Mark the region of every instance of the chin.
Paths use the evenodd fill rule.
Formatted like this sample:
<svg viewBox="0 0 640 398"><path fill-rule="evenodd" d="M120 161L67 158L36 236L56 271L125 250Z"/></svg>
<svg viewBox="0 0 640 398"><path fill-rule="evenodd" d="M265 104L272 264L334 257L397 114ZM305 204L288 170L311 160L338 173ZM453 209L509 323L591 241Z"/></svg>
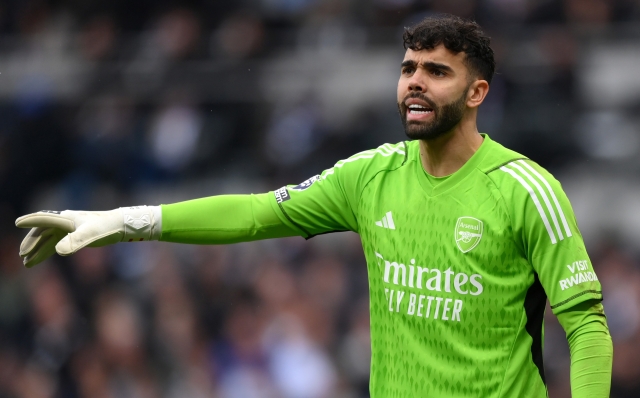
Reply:
<svg viewBox="0 0 640 398"><path fill-rule="evenodd" d="M420 139L424 139L425 135L428 135L422 129L409 126L405 128L405 133L407 137L413 140Z"/></svg>
<svg viewBox="0 0 640 398"><path fill-rule="evenodd" d="M445 135L450 131L435 128L431 125L420 124L416 123L410 123L405 126L405 133L409 139L414 140L419 140L432 141Z"/></svg>

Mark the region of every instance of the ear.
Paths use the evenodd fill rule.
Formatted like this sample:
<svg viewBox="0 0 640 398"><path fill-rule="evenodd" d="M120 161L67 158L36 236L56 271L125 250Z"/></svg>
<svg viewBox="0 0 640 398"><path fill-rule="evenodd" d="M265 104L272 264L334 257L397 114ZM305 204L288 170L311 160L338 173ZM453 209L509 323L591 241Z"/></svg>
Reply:
<svg viewBox="0 0 640 398"><path fill-rule="evenodd" d="M471 108L477 108L484 100L489 91L489 83L485 80L475 80L469 87L467 94L467 106Z"/></svg>

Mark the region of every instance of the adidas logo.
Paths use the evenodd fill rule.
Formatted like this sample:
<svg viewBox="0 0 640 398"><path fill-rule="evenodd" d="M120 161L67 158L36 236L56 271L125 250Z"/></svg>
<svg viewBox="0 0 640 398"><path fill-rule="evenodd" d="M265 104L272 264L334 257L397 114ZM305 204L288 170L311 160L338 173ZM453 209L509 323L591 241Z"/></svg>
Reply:
<svg viewBox="0 0 640 398"><path fill-rule="evenodd" d="M379 221L375 222L375 225L381 227L391 229L396 229L395 226L392 216L392 212L390 211L385 214L381 221Z"/></svg>

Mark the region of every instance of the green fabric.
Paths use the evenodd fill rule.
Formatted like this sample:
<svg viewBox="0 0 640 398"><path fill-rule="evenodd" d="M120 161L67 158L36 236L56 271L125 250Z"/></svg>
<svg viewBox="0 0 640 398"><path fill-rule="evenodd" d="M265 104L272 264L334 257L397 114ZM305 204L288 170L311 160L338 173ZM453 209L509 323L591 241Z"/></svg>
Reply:
<svg viewBox="0 0 640 398"><path fill-rule="evenodd" d="M360 234L367 262L369 276L372 352L370 391L372 398L422 396L435 397L547 397L542 375L542 333L545 304L548 295L554 313L560 313L588 300L601 300L601 288L588 257L569 202L558 181L540 166L484 136L484 143L459 171L433 186L421 166L418 141L388 144L352 156L297 186L282 187L272 193L271 205L282 222L306 238L325 232L349 230Z"/></svg>
<svg viewBox="0 0 640 398"><path fill-rule="evenodd" d="M427 181L431 184L432 187L434 187L438 185L442 182L449 178L451 176L436 177L430 174L425 171L425 176L427 177Z"/></svg>
<svg viewBox="0 0 640 398"><path fill-rule="evenodd" d="M161 206L162 212L162 230L161 241L196 244L225 244L281 237L296 236L296 232L282 223L270 205L270 194L259 194L257 195L225 195L209 197Z"/></svg>
<svg viewBox="0 0 640 398"><path fill-rule="evenodd" d="M573 398L602 398L609 397L610 392L613 348L602 304L594 301L586 301L565 311L557 314L558 319L566 332L571 354L571 389Z"/></svg>
<svg viewBox="0 0 640 398"><path fill-rule="evenodd" d="M370 391L372 398L421 396L436 397L543 397L547 395L542 376L542 333L544 312L547 295L567 334L572 356L572 388L576 397L606 396L610 381L611 343L600 303L601 289L588 258L569 203L558 181L535 163L485 137L482 146L462 168L439 183L431 184L420 163L418 142L387 144L355 155L296 186L286 186L267 194L218 196L162 206L162 241L216 244L298 235L308 238L321 233L349 230L361 234L369 274L372 352Z"/></svg>

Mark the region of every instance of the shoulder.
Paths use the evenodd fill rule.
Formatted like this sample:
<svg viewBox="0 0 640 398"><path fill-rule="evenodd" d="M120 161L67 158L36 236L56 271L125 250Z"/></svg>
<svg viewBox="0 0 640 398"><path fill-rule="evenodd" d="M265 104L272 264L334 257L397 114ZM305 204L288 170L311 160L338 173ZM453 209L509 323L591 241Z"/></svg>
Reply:
<svg viewBox="0 0 640 398"><path fill-rule="evenodd" d="M509 209L512 219L521 221L516 223L523 227L527 225L533 228L539 228L547 233L553 245L560 240L572 236L571 230L576 228L573 224L573 212L569 201L559 181L547 170L532 160L525 158L512 159L496 167L488 173L488 177L493 181Z"/></svg>
<svg viewBox="0 0 640 398"><path fill-rule="evenodd" d="M489 139L487 150L481 165L479 168L484 173L488 175L493 173L508 164L516 161L528 159L527 157L517 152L505 147L497 142ZM488 137L484 138L488 140Z"/></svg>
<svg viewBox="0 0 640 398"><path fill-rule="evenodd" d="M321 179L326 179L335 174L358 176L361 179L368 179L372 178L378 173L382 171L388 171L396 169L404 165L407 161L412 142L403 142L393 144L387 143L374 148L357 153L346 159L338 161L333 167L326 170L321 174Z"/></svg>
<svg viewBox="0 0 640 398"><path fill-rule="evenodd" d="M493 182L501 193L513 196L525 198L529 197L534 200L549 197L553 198L563 193L561 184L551 173L534 161L516 152L506 153L502 156L490 165L485 172Z"/></svg>
<svg viewBox="0 0 640 398"><path fill-rule="evenodd" d="M529 192L534 188L540 190L544 187L545 191L562 189L560 183L551 173L534 161L519 153L509 149L492 140L490 149L482 162L481 171L491 179L500 191L509 191L513 189L522 190Z"/></svg>

